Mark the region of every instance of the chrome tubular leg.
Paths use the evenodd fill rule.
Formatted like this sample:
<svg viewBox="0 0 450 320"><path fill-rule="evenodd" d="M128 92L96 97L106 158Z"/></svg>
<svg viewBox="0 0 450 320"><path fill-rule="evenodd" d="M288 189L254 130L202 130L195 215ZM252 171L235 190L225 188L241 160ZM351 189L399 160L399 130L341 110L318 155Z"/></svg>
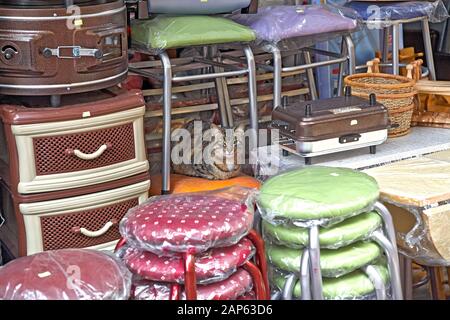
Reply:
<svg viewBox="0 0 450 320"><path fill-rule="evenodd" d="M388 209L380 202L376 202L374 206L374 210L382 217L384 223L384 227L388 238L392 245L397 252L396 234L392 217Z"/></svg>
<svg viewBox="0 0 450 320"><path fill-rule="evenodd" d="M322 279L320 263L320 255L319 232L319 226L314 226L309 229L309 246L310 264L310 268L312 292L312 296L313 300L323 300L322 283Z"/></svg>
<svg viewBox="0 0 450 320"><path fill-rule="evenodd" d="M392 46L392 68L393 68L392 72L395 76L399 74L399 55L400 35L400 26L399 24L395 24L393 25Z"/></svg>
<svg viewBox="0 0 450 320"><path fill-rule="evenodd" d="M310 270L309 265L310 261L309 256L309 251L306 247L303 251L301 258L300 274L301 292L301 300L311 300L310 276Z"/></svg>
<svg viewBox="0 0 450 320"><path fill-rule="evenodd" d="M316 100L318 99L318 95L315 81L314 70L311 68L307 68L309 69L306 69L309 87L311 98L312 100ZM305 64L308 65L312 63L311 56L311 55L309 51L304 51L303 55L304 55Z"/></svg>
<svg viewBox="0 0 450 320"><path fill-rule="evenodd" d="M432 80L436 80L436 75L434 61L433 54L433 50L431 42L431 38L429 24L428 19L424 19L423 21L422 19L422 29L424 45L427 64L428 70L429 68L430 78Z"/></svg>
<svg viewBox="0 0 450 320"><path fill-rule="evenodd" d="M282 299L285 300L292 300L293 298L293 294L297 278L294 274L290 274L287 278L285 284L283 288L282 295Z"/></svg>
<svg viewBox="0 0 450 320"><path fill-rule="evenodd" d="M273 69L274 67L273 76L273 108L280 107L282 104L282 59L281 54L279 48L275 46L271 46L270 50L273 56Z"/></svg>
<svg viewBox="0 0 450 320"><path fill-rule="evenodd" d="M384 27L386 28L382 28L382 47L381 49L382 57L381 61L384 63L387 63L389 59L388 60L389 50L389 42L390 28L388 27Z"/></svg>
<svg viewBox="0 0 450 320"><path fill-rule="evenodd" d="M344 72L345 66L345 62L343 62L339 64L338 82L337 87L337 97L342 96L343 84ZM340 51L341 56L347 56L348 54L347 52L347 48L345 44L345 39L346 38L342 37L341 44L341 53Z"/></svg>
<svg viewBox="0 0 450 320"><path fill-rule="evenodd" d="M353 41L351 35L347 35L346 34L345 39L348 55L348 72L350 76L356 72L356 59L355 46Z"/></svg>
<svg viewBox="0 0 450 320"><path fill-rule="evenodd" d="M164 72L163 103L163 133L162 166L162 194L166 194L170 192L170 176L171 154L171 110L172 88L172 72L170 59L165 51L159 54L162 63Z"/></svg>
<svg viewBox="0 0 450 320"><path fill-rule="evenodd" d="M375 288L375 292L376 294L377 300L386 300L386 287L382 277L381 276L378 271L374 266L370 265L365 267L364 266L363 270L369 278L373 284Z"/></svg>
<svg viewBox="0 0 450 320"><path fill-rule="evenodd" d="M253 141L250 146L258 147L258 129L259 125L258 120L257 94L256 69L254 56L250 46L245 46L244 51L246 56L248 69L248 79L249 101L249 108L250 126L252 130L252 137Z"/></svg>
<svg viewBox="0 0 450 320"><path fill-rule="evenodd" d="M392 294L394 300L403 300L403 294L401 284L400 274L400 270L398 256L398 252L394 248L393 244L387 239L379 229L372 234L372 239L378 243L384 250L387 257L389 270L391 281Z"/></svg>
<svg viewBox="0 0 450 320"><path fill-rule="evenodd" d="M270 300L280 300L282 299L282 295L280 291L275 291L277 292L274 292L271 296Z"/></svg>

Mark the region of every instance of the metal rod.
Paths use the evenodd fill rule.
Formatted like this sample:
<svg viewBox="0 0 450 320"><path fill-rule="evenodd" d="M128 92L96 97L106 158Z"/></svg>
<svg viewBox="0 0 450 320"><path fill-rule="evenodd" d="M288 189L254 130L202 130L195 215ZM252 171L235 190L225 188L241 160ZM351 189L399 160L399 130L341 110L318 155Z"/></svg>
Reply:
<svg viewBox="0 0 450 320"><path fill-rule="evenodd" d="M161 82L165 81L164 80L164 77L159 74L156 74L152 72L143 70L138 68L133 67L129 67L129 72L130 72L143 76L147 78L152 78Z"/></svg>
<svg viewBox="0 0 450 320"><path fill-rule="evenodd" d="M315 81L314 71L312 68L308 68L307 71L307 75L309 87L311 98L312 100L316 100L318 99L318 95L316 86ZM313 63L312 62L310 52L306 51L303 53L305 62L305 66L311 66L315 64ZM317 62L316 64L319 64L324 62L327 63L330 61L325 61L321 62ZM340 58L344 60L345 62L346 58Z"/></svg>
<svg viewBox="0 0 450 320"><path fill-rule="evenodd" d="M392 296L394 300L403 300L403 295L400 276L400 269L398 257L398 252L394 249L394 245L388 240L381 231L378 230L372 233L372 239L375 241L383 248L388 260L388 266L391 279Z"/></svg>
<svg viewBox="0 0 450 320"><path fill-rule="evenodd" d="M249 113L251 133L251 139L250 144L251 148L258 147L258 129L259 125L258 120L257 92L256 73L255 60L250 46L244 46L244 52L247 58L248 74L248 80L249 102ZM249 150L252 151L252 149Z"/></svg>
<svg viewBox="0 0 450 320"><path fill-rule="evenodd" d="M346 44L348 56L348 72L350 76L356 72L356 59L355 46L353 41L351 35L347 35L345 36L344 36Z"/></svg>
<svg viewBox="0 0 450 320"><path fill-rule="evenodd" d="M279 48L275 46L271 46L271 50L273 57L273 108L280 107L282 103L282 61L281 54Z"/></svg>
<svg viewBox="0 0 450 320"><path fill-rule="evenodd" d="M193 81L200 80L213 79L219 77L229 77L243 75L247 73L249 71L245 70L239 70L237 71L232 71L216 73L207 74L203 74L187 76L179 76L173 77L172 81L174 82Z"/></svg>
<svg viewBox="0 0 450 320"><path fill-rule="evenodd" d="M392 26L393 30L393 34L392 37L393 41L392 46L392 60L393 68L392 72L395 76L399 74L399 55L400 35L400 25L396 24Z"/></svg>
<svg viewBox="0 0 450 320"><path fill-rule="evenodd" d="M242 68L235 65L225 64L220 62L202 58L196 57L194 57L194 61L197 62L213 66L219 67L225 69L229 69L237 71L238 70L247 70L244 68Z"/></svg>
<svg viewBox="0 0 450 320"><path fill-rule="evenodd" d="M328 51L314 48L308 47L301 50L304 51L313 52L319 55L320 55L337 58L341 58L345 55L341 55L343 54Z"/></svg>
<svg viewBox="0 0 450 320"><path fill-rule="evenodd" d="M342 96L343 85L344 71L345 67L345 63L343 61L340 65L339 63L338 81L337 88L337 97ZM347 56L347 48L345 44L345 39L346 38L342 37L341 42L341 55L346 56Z"/></svg>
<svg viewBox="0 0 450 320"><path fill-rule="evenodd" d="M159 54L163 67L164 74L163 97L163 128L162 173L162 194L166 194L170 192L170 175L171 153L171 127L172 85L172 72L170 59L166 51Z"/></svg>
<svg viewBox="0 0 450 320"><path fill-rule="evenodd" d="M311 300L310 274L310 270L309 265L310 261L309 256L309 251L306 247L303 251L301 258L300 271L301 294L301 300Z"/></svg>
<svg viewBox="0 0 450 320"><path fill-rule="evenodd" d="M310 262L312 294L312 298L315 300L323 300L322 283L322 277L320 263L320 255L319 232L319 226L314 226L309 229L309 248Z"/></svg>
<svg viewBox="0 0 450 320"><path fill-rule="evenodd" d="M219 109L219 113L221 121L221 124L224 128L229 126L228 120L226 94L227 87L222 86L224 78L220 77L214 79L215 86L218 104ZM207 57L210 59L214 59L217 55L218 50L216 46L208 46L207 49ZM213 64L213 72L219 73L224 71L222 67L218 56L217 58L218 62ZM206 59L193 58L197 61L202 60L206 60ZM203 74L207 74L205 71Z"/></svg>
<svg viewBox="0 0 450 320"><path fill-rule="evenodd" d="M293 298L293 293L294 291L297 278L295 275L296 274L290 274L287 278L283 288L282 295L282 299L285 300L292 300Z"/></svg>
<svg viewBox="0 0 450 320"><path fill-rule="evenodd" d="M329 60L311 63L312 64L307 64L299 66L285 67L284 67L282 71L284 72L288 72L302 70L325 66L336 64L343 62L344 62L348 59L345 57L343 58L336 59L332 60Z"/></svg>
<svg viewBox="0 0 450 320"><path fill-rule="evenodd" d="M436 75L434 61L433 54L433 50L431 42L431 38L429 24L428 19L424 19L423 21L422 19L422 29L424 45L427 64L428 69L430 74L430 79L432 80L436 80Z"/></svg>
<svg viewBox="0 0 450 320"><path fill-rule="evenodd" d="M378 271L373 265L371 265L364 267L363 270L369 278L374 286L377 299L378 300L387 300L386 289L386 287L384 281L382 277Z"/></svg>

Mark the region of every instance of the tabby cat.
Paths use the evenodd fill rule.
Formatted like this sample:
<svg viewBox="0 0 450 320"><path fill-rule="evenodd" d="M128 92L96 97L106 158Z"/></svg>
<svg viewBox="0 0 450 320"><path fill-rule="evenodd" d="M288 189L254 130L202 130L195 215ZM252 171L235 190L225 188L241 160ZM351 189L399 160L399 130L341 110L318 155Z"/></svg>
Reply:
<svg viewBox="0 0 450 320"><path fill-rule="evenodd" d="M239 175L241 170L241 165L245 135L245 125L240 125L233 129L222 128L212 123L199 120L192 120L184 125L181 130L175 130L172 137L173 142L172 155L172 167L174 173L214 180L225 180Z"/></svg>

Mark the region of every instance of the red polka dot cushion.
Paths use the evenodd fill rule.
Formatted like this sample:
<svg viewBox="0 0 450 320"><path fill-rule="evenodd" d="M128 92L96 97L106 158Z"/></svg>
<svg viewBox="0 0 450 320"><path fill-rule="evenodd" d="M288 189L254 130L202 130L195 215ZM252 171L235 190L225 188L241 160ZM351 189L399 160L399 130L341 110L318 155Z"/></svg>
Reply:
<svg viewBox="0 0 450 320"><path fill-rule="evenodd" d="M229 247L215 248L196 257L196 271L198 283L206 284L219 281L227 278L254 255L255 249L251 241L244 238L237 244ZM144 251L130 247L125 247L119 254L133 274L136 274L146 279L156 281L184 283L184 266L182 258L180 255L170 257L158 256L148 251Z"/></svg>
<svg viewBox="0 0 450 320"><path fill-rule="evenodd" d="M252 228L254 213L252 204L233 197L226 198L220 196L196 193L155 197L148 202L132 209L121 222L120 229L122 235L130 246L135 247L161 255L170 255L174 252L185 252L189 250L196 253L203 252L213 247L223 247L235 244L243 238Z"/></svg>
<svg viewBox="0 0 450 320"><path fill-rule="evenodd" d="M237 300L256 300L256 295L254 291L253 290L237 298Z"/></svg>
<svg viewBox="0 0 450 320"><path fill-rule="evenodd" d="M124 264L113 256L98 251L79 249L66 249L40 253L14 260L0 268L0 299L15 300L125 300L129 298L131 285L131 274L127 269Z"/></svg>
<svg viewBox="0 0 450 320"><path fill-rule="evenodd" d="M207 285L201 285L197 286L197 300L234 300L241 296L242 296L251 291L253 283L250 274L243 269L240 269L228 278L222 281ZM135 283L135 292L134 299L139 300L168 300L170 295L170 285L168 284L154 282L141 280ZM183 291L182 295L182 299L185 300L185 295Z"/></svg>

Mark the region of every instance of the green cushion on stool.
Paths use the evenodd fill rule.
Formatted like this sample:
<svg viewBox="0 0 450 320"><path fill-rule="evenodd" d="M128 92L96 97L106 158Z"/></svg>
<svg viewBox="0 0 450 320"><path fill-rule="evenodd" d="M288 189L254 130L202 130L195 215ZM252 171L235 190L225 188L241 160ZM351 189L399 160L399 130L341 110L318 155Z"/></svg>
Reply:
<svg viewBox="0 0 450 320"><path fill-rule="evenodd" d="M323 277L338 277L353 271L369 264L381 256L382 252L381 248L377 244L370 242L359 242L349 246L333 250L329 249L321 249L320 262ZM290 248L282 246L266 245L266 252L268 260L277 268L282 270L299 274L301 257L303 250Z"/></svg>
<svg viewBox="0 0 450 320"><path fill-rule="evenodd" d="M316 166L286 172L271 178L264 183L261 189L259 200L259 205L262 210L262 215L267 219L286 218L296 220L326 219L347 217L363 211L373 204L379 198L379 190L375 179L364 173L349 169Z"/></svg>
<svg viewBox="0 0 450 320"><path fill-rule="evenodd" d="M201 45L206 45L237 42L249 42L255 40L255 33L251 29L224 18L207 16L159 16L150 20L138 20L132 26L131 31L131 35L133 42L139 45L154 49L163 49L192 46Z"/></svg>
<svg viewBox="0 0 450 320"><path fill-rule="evenodd" d="M348 245L357 241L364 239L377 229L382 225L382 218L375 212L367 212L347 219L340 223L334 225L328 228L321 227L319 233L319 238L321 247L332 248L337 248ZM293 226L277 225L273 225L266 221L263 221L263 233L271 239L275 239L277 243L290 247L297 248L306 246L309 242L309 229Z"/></svg>
<svg viewBox="0 0 450 320"><path fill-rule="evenodd" d="M373 284L365 273L359 270L358 270L341 277L332 279L331 278L323 279L323 294L325 299L345 299L360 298L374 292L375 288ZM376 268L385 282L385 284L388 282L389 276L387 268L381 265L375 265ZM283 275L274 275L273 283L281 290L284 287L285 279ZM299 298L301 293L301 288L299 280L294 287L294 297Z"/></svg>

